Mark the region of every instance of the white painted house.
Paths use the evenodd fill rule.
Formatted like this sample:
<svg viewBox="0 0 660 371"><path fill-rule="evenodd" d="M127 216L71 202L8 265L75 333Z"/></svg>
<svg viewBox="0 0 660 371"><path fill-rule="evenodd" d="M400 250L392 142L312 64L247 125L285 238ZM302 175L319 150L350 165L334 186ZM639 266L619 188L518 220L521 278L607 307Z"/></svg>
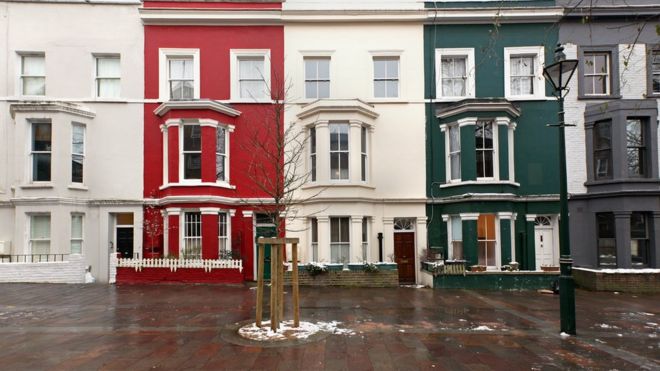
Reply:
<svg viewBox="0 0 660 371"><path fill-rule="evenodd" d="M35 1L5 2L0 5L0 97L0 255L43 255L26 259L84 260L84 265L99 282L107 282L109 274L109 254L120 244L134 244L134 251L141 251L142 230L143 148L143 33L137 10L140 2L123 0L103 1Z"/></svg>
<svg viewBox="0 0 660 371"><path fill-rule="evenodd" d="M314 197L299 207L287 223L288 235L301 238L302 262L355 263L397 260L399 264L400 280L405 283L415 281L419 266L419 256L427 246L425 201L425 129L423 55L423 21L422 4L415 1L384 1L326 2L322 6L311 0L294 0L283 3L283 18L285 26L285 71L291 87L287 98L290 104L285 116L285 122L294 124L308 136L304 165L301 171L309 172L310 179L297 195L302 199Z"/></svg>

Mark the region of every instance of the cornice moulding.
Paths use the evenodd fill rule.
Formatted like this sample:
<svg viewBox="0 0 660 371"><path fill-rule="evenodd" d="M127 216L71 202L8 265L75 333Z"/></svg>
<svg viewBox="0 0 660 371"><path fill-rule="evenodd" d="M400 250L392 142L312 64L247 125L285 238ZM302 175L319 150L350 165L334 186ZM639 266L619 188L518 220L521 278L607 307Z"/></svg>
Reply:
<svg viewBox="0 0 660 371"><path fill-rule="evenodd" d="M427 9L427 23L434 24L457 24L480 23L492 23L495 18L500 22L510 23L525 22L552 22L559 21L564 14L564 9L560 7L524 7L502 8L447 8Z"/></svg>
<svg viewBox="0 0 660 371"><path fill-rule="evenodd" d="M192 101L170 101L164 102L155 109L154 113L159 116L162 116L171 110L176 109L209 109L226 115L232 117L240 116L241 112L227 105L211 100L194 100Z"/></svg>
<svg viewBox="0 0 660 371"><path fill-rule="evenodd" d="M10 109L11 117L14 118L16 113L25 113L58 112L66 113L87 118L95 118L96 113L87 107L73 103L57 101L18 101L20 102L10 103Z"/></svg>
<svg viewBox="0 0 660 371"><path fill-rule="evenodd" d="M141 8L139 10L140 17L144 25L282 25L281 10L263 10L256 9L252 10L205 9Z"/></svg>
<svg viewBox="0 0 660 371"><path fill-rule="evenodd" d="M373 105L364 102L358 99L337 100L327 99L322 99L313 102L303 107L297 115L299 119L305 119L311 116L319 115L323 113L351 113L360 114L372 119L376 119L379 115L375 110Z"/></svg>

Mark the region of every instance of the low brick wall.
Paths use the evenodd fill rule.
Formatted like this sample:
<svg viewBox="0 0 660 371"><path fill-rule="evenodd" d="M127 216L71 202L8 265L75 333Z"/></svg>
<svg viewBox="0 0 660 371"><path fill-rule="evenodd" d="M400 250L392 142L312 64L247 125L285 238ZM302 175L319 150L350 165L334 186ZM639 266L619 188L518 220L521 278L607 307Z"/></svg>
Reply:
<svg viewBox="0 0 660 371"><path fill-rule="evenodd" d="M472 289L495 290L526 290L549 289L553 281L558 280L559 276L559 272L554 272L518 271L516 272L466 272L465 275L436 275L434 278L434 283L433 287L437 289Z"/></svg>
<svg viewBox="0 0 660 371"><path fill-rule="evenodd" d="M577 268L573 268L573 276L577 285L583 288L594 291L614 291L636 293L660 293L660 272L641 273L627 272L611 272L588 269Z"/></svg>
<svg viewBox="0 0 660 371"><path fill-rule="evenodd" d="M207 271L201 268L180 268L174 271L168 268L144 268L137 270L134 268L116 267L116 284L156 283L207 283L238 284L244 282L244 277L239 269L215 269Z"/></svg>
<svg viewBox="0 0 660 371"><path fill-rule="evenodd" d="M398 271L395 267L394 269L381 269L377 272L366 272L363 270L333 270L313 276L308 273L305 269L300 269L299 274L299 286L334 286L357 287L399 287ZM286 271L284 285L291 285L291 271Z"/></svg>
<svg viewBox="0 0 660 371"><path fill-rule="evenodd" d="M25 283L84 283L85 273L86 268L83 256L77 255L70 255L67 261L55 262L23 263L0 263L0 282Z"/></svg>

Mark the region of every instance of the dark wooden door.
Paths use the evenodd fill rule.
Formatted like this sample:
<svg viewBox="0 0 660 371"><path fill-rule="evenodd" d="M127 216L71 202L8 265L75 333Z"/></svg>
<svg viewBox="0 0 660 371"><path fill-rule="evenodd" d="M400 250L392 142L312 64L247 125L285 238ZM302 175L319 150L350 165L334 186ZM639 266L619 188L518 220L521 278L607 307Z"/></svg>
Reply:
<svg viewBox="0 0 660 371"><path fill-rule="evenodd" d="M415 283L415 236L414 232L405 232L403 233L394 233L394 248L395 260L398 265L399 282L407 284L411 283Z"/></svg>
<svg viewBox="0 0 660 371"><path fill-rule="evenodd" d="M133 238L133 227L119 227L116 229L117 235L117 252L120 253L122 258L133 258L134 239Z"/></svg>

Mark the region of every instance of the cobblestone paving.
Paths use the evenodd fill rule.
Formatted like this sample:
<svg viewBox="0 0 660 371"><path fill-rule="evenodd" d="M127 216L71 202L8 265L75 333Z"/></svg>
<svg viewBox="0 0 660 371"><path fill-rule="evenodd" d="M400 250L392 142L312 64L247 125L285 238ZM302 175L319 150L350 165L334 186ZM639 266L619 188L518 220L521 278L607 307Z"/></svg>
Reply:
<svg viewBox="0 0 660 371"><path fill-rule="evenodd" d="M331 370L416 370L508 370L601 369L612 370L660 369L660 295L636 295L577 291L578 336L562 339L558 333L558 297L531 292L497 292L403 288L389 289L301 288L303 319L310 322L339 320L341 328L353 330L355 335L334 334L314 343L283 347L260 347L236 345L223 340L222 332L235 323L252 318L256 292L247 286L202 286L164 285L140 286L65 285L0 284L0 370L60 369L96 369L121 370L202 368L206 369Z"/></svg>

